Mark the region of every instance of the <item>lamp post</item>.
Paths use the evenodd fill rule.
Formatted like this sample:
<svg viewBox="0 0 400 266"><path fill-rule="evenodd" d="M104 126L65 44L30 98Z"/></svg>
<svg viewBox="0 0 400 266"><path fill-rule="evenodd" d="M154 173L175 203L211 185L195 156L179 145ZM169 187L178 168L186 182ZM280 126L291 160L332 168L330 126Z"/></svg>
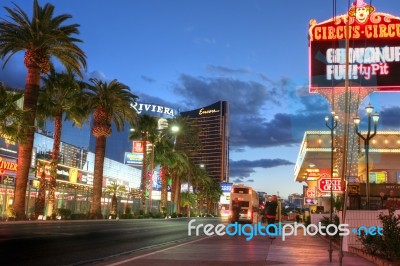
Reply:
<svg viewBox="0 0 400 266"><path fill-rule="evenodd" d="M369 142L376 134L377 128L377 124L379 120L379 115L378 113L372 114L374 107L369 104L366 108L365 107L368 117L368 128L367 135L364 137L359 130L360 118L355 116L354 120L355 128L355 132L360 138L364 140L364 144L366 163L366 209L370 209L369 192ZM371 121L373 122L374 126L374 131L371 135Z"/></svg>
<svg viewBox="0 0 400 266"><path fill-rule="evenodd" d="M179 210L178 204L179 206L179 200L180 196L177 194L180 193L180 186L178 186L180 182L179 183L177 177L175 180L176 183L175 186L172 186L171 191L171 195L172 197L172 187L175 191L174 195L175 193L174 200L171 196L171 204L169 206L169 212L171 216L173 210L175 210L175 206L177 214ZM174 135L173 144L173 150L171 151L175 152L176 141L177 139L177 135L180 129L179 126L175 125L172 125L170 129L173 135ZM175 203L173 206L172 204L175 202ZM174 179L175 178L171 179L174 180ZM176 203L175 201L176 198ZM172 211L171 209L172 207Z"/></svg>
<svg viewBox="0 0 400 266"><path fill-rule="evenodd" d="M338 124L338 118L339 120L338 114L337 116L333 110L331 113L331 119L329 119L329 116L325 116L325 118L326 126L330 129L331 143L331 159L330 163L331 167L330 177L331 175L330 194L330 223L334 224L333 219L333 166L334 162L333 164L334 136L334 130L337 128ZM333 251L332 242L332 236L330 236L329 257L330 262L332 262L332 255Z"/></svg>

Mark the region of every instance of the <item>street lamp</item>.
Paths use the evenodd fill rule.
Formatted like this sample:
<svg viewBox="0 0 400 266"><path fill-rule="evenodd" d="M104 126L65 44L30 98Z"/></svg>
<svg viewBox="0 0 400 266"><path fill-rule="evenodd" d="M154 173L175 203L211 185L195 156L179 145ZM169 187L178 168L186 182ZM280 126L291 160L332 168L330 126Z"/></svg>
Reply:
<svg viewBox="0 0 400 266"><path fill-rule="evenodd" d="M365 107L368 117L368 129L366 137L365 137L360 133L359 129L359 125L361 120L359 117L355 117L354 120L355 128L355 132L360 138L364 140L364 144L366 163L366 209L370 209L369 192L369 142L376 134L377 128L377 124L379 120L379 115L378 113L372 114L374 107L369 104L366 108ZM374 126L374 131L371 135L371 121L373 122Z"/></svg>
<svg viewBox="0 0 400 266"><path fill-rule="evenodd" d="M333 219L333 168L333 161L334 141L334 130L337 129L339 116L334 113L336 112L332 111L331 114L331 119L329 119L329 116L325 116L325 118L326 126L330 129L331 141L331 174L330 195L330 223L334 224ZM330 236L329 260L332 262L332 255L333 251L332 242L332 236Z"/></svg>

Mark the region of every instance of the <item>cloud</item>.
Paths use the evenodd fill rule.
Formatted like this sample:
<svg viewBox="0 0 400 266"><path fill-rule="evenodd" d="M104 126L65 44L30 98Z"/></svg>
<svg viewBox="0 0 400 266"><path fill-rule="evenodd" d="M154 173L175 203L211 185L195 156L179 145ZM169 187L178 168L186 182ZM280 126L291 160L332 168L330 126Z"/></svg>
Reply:
<svg viewBox="0 0 400 266"><path fill-rule="evenodd" d="M380 113L380 118L379 123L382 127L386 129L390 129L394 130L396 129L400 129L400 118L399 120L400 114L400 107L391 107L389 108L384 108Z"/></svg>
<svg viewBox="0 0 400 266"><path fill-rule="evenodd" d="M231 180L229 180L233 183L242 183L247 180L244 180L244 178L236 178Z"/></svg>
<svg viewBox="0 0 400 266"><path fill-rule="evenodd" d="M323 130L325 126L324 114L315 113L303 114L292 114L278 113L269 121L265 121L265 119L261 117L245 117L240 120L231 122L230 141L231 149L238 151L244 147L256 148L297 145L302 140L305 130Z"/></svg>
<svg viewBox="0 0 400 266"><path fill-rule="evenodd" d="M230 161L230 177L236 178L240 178L242 179L246 177L250 177L252 173L256 172L254 168L270 168L285 165L294 165L294 163L283 159L262 159L258 160L250 161L248 160Z"/></svg>
<svg viewBox="0 0 400 266"><path fill-rule="evenodd" d="M329 111L327 102L319 95L309 95L307 86L299 86L286 77L274 82L266 82L254 80L242 80L231 77L198 77L182 74L179 79L179 83L174 86L173 91L184 99L180 102L186 107L185 111L205 106L220 100L228 100L230 113L230 147L232 151L242 151L247 147L254 148L280 146L288 146L299 143L303 137L304 131L312 129L325 129L324 117ZM234 74L244 73L245 70L209 65L208 68Z"/></svg>
<svg viewBox="0 0 400 266"><path fill-rule="evenodd" d="M141 79L149 83L154 83L155 81L155 79L148 77L144 75L141 75Z"/></svg>
<svg viewBox="0 0 400 266"><path fill-rule="evenodd" d="M104 81L110 81L102 71L96 70L95 71L89 72L87 72L83 73L84 78L82 79L87 82L91 79L91 78Z"/></svg>
<svg viewBox="0 0 400 266"><path fill-rule="evenodd" d="M179 82L173 89L174 93L184 98L184 102L188 110L197 108L200 106L205 106L220 100L225 100L229 102L231 114L236 115L252 114L260 112L266 102L271 102L275 104L279 104L279 98L276 89L268 89L264 84L254 81L246 81L225 77L211 78L199 77L195 77L184 74L180 76Z"/></svg>
<svg viewBox="0 0 400 266"><path fill-rule="evenodd" d="M212 72L226 74L247 74L252 73L248 70L244 69L235 69L228 67L224 66L208 65L207 64L206 69L207 71Z"/></svg>

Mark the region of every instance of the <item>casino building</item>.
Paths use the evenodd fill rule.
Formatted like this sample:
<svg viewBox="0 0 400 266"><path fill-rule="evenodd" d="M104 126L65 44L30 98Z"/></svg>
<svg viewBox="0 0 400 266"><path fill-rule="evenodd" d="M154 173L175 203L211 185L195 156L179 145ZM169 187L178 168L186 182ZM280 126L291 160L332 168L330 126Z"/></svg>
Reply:
<svg viewBox="0 0 400 266"><path fill-rule="evenodd" d="M346 14L336 16L320 23L311 19L309 26L309 92L321 94L328 102L332 113L325 118L321 117L321 125L325 124L331 131L306 131L302 142L295 168L295 182L306 182L308 186L304 192L305 203L312 207L319 206L322 211L333 210L335 206L330 206L330 198L345 195L347 209L365 209L370 210L383 208L385 200L389 194L396 199L400 198L400 168L397 163L400 158L400 131L380 131L378 123L379 114L373 112L373 107L369 104L364 111L359 108L370 93L391 92L400 92L400 41L399 36L400 18L389 14L378 12L374 6L360 0L354 2ZM368 128L368 132L359 130L360 120L367 120L367 126L362 122L362 128ZM378 125L378 129L375 136L375 130Z"/></svg>
<svg viewBox="0 0 400 266"><path fill-rule="evenodd" d="M188 118L189 122L201 128L199 136L201 144L200 151L193 158L196 164L204 166L209 176L219 183L224 182L229 182L229 105L227 101L219 101L208 106L202 107L191 111L181 112L180 116Z"/></svg>

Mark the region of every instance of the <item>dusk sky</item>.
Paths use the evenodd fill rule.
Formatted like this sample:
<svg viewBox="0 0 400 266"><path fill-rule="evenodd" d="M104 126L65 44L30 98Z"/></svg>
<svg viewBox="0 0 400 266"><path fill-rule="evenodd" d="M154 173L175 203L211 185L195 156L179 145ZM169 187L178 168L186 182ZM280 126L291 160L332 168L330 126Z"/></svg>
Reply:
<svg viewBox="0 0 400 266"><path fill-rule="evenodd" d="M305 130L326 130L324 118L331 111L323 96L308 93L308 28L310 19L315 19L318 23L347 12L349 1L339 0L335 12L332 2L327 0L278 1L260 0L140 0L61 0L45 1L40 0L39 4L51 3L55 5L55 15L68 13L73 16L66 24L79 23L81 47L86 53L88 65L86 78L93 77L109 80L115 79L129 86L134 94L139 95L139 101L163 104L185 111L208 105L220 100L229 101L231 114L230 121L230 181L250 185L257 190L286 197L291 193L302 193L302 184L294 183L294 165ZM400 123L400 93L374 93L363 104L370 102L382 116L377 130L400 129ZM24 88L26 70L23 61L23 52L15 56L0 73L0 80L13 87ZM375 6L376 11L400 16L400 1L395 0L365 1ZM23 8L31 18L32 1L22 0L1 0L0 18L4 19L6 14L3 6L12 7L12 1Z"/></svg>

